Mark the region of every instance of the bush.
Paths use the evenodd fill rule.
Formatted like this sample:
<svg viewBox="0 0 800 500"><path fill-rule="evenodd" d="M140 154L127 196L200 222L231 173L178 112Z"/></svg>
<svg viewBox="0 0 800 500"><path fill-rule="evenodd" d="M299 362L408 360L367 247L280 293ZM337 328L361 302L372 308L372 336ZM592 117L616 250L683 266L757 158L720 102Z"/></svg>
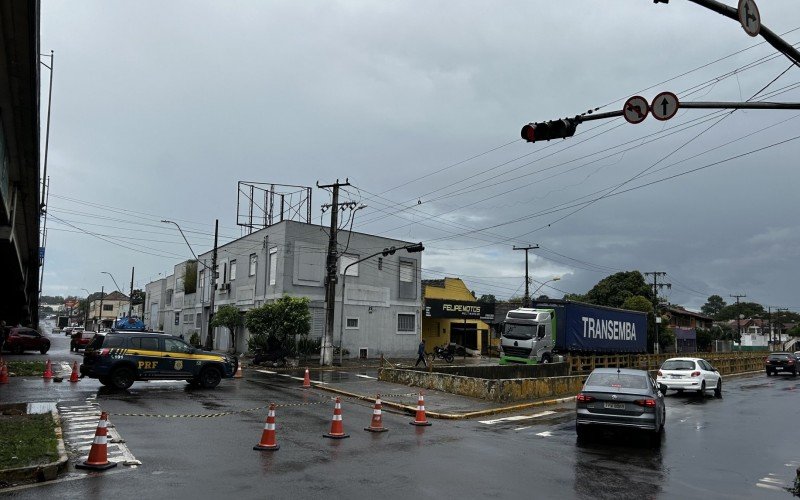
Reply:
<svg viewBox="0 0 800 500"><path fill-rule="evenodd" d="M193 346L198 347L200 347L200 338L198 332L193 332L195 333L192 333L189 339L189 343Z"/></svg>

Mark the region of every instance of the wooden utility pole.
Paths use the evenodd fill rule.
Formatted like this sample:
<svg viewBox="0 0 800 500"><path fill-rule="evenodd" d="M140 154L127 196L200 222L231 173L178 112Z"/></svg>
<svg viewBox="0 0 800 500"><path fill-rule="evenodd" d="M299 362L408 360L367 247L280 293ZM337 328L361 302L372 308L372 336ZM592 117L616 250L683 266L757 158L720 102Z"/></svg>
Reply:
<svg viewBox="0 0 800 500"><path fill-rule="evenodd" d="M746 298L746 294L729 294L730 297L736 298L736 303L737 331L738 340L741 344L741 324L740 320L741 320L740 308L739 306L740 302L740 298Z"/></svg>
<svg viewBox="0 0 800 500"><path fill-rule="evenodd" d="M537 245L531 245L524 247L520 247L514 246L513 250L525 250L525 292L523 300L523 307L529 307L531 304L531 300L529 292L530 279L529 276L529 266L528 251L533 249L537 249L540 247Z"/></svg>
<svg viewBox="0 0 800 500"><path fill-rule="evenodd" d="M210 301L208 321L208 331L206 339L206 349L213 349L214 343L214 330L212 326L212 322L214 314L215 299L216 291L217 259L218 233L218 219L216 219L215 224L214 247L213 246L210 285Z"/></svg>
<svg viewBox="0 0 800 500"><path fill-rule="evenodd" d="M325 297L326 321L320 357L320 365L329 366L333 364L333 337L335 306L335 295L337 279L337 268L338 246L337 235L338 229L339 187L350 185L347 179L344 183L339 183L338 178L335 183L328 185L321 185L317 183L318 188L332 188L332 196L329 243L326 264Z"/></svg>
<svg viewBox="0 0 800 500"><path fill-rule="evenodd" d="M645 272L644 276L653 276L653 296L654 318L654 326L655 330L656 346L657 354L660 353L659 333L658 296L658 290L665 287L671 289L671 283L658 283L658 277L666 276L666 272ZM676 353L677 351L677 344L676 346Z"/></svg>
<svg viewBox="0 0 800 500"><path fill-rule="evenodd" d="M135 267L132 267L131 278L130 286L129 305L128 318L132 317L132 309L133 303L132 305L133 297L134 275L134 273Z"/></svg>

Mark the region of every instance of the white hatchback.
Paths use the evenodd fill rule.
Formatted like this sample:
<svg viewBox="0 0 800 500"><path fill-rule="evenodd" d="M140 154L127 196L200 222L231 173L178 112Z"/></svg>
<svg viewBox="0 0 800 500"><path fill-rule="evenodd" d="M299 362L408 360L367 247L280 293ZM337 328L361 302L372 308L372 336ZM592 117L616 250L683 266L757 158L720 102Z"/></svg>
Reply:
<svg viewBox="0 0 800 500"><path fill-rule="evenodd" d="M708 390L714 390L715 397L722 397L722 379L717 369L712 366L708 361L700 358L670 358L663 363L657 374L657 384L663 384L670 390L681 392L685 390L696 391L702 396Z"/></svg>

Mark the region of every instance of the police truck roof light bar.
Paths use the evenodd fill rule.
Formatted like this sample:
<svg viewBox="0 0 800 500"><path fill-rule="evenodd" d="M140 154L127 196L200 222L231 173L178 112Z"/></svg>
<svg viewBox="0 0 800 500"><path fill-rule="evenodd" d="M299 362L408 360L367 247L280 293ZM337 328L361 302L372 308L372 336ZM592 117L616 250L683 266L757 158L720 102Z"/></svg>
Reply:
<svg viewBox="0 0 800 500"><path fill-rule="evenodd" d="M530 123L524 126L521 131L521 137L528 142L535 142L544 140L559 139L564 139L574 135L577 127L578 121L574 119L560 119L551 121L534 123Z"/></svg>

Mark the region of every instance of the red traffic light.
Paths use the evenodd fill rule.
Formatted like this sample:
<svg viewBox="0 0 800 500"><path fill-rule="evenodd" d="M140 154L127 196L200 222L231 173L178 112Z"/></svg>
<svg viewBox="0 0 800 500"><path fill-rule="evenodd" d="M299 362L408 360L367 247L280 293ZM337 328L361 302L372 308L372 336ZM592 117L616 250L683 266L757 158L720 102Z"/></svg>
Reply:
<svg viewBox="0 0 800 500"><path fill-rule="evenodd" d="M548 141L552 139L571 137L575 133L577 125L576 121L572 119L562 119L553 121L534 123L530 123L524 126L521 131L521 137L528 142L535 142L544 140Z"/></svg>

